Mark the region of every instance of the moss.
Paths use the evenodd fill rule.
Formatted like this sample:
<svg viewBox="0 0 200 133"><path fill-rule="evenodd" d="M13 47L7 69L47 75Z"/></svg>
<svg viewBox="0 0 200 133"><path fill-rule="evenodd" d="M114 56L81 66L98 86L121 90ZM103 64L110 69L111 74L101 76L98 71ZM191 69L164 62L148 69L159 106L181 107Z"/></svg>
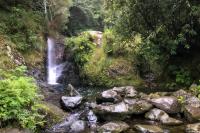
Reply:
<svg viewBox="0 0 200 133"><path fill-rule="evenodd" d="M91 85L98 86L103 86L108 87L119 86L132 85L137 87L143 84L141 79L140 78L134 71L132 68L132 64L128 61L126 59L120 58L115 59L111 58L105 58L101 57L103 58L99 60L96 60L96 63L92 62L92 61L85 65L84 69L82 72L82 77L84 74L85 78L84 82Z"/></svg>
<svg viewBox="0 0 200 133"><path fill-rule="evenodd" d="M13 43L10 41L4 36L0 34L0 69L11 69L16 67L16 65L11 57L8 56L8 50L7 46L13 46Z"/></svg>

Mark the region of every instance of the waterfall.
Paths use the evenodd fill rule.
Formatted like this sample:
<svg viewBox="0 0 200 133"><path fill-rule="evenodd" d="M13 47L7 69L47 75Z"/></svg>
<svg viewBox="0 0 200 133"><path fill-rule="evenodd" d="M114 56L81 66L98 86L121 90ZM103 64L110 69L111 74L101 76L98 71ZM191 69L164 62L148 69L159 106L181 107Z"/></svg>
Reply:
<svg viewBox="0 0 200 133"><path fill-rule="evenodd" d="M55 43L54 39L50 38L49 37L47 41L48 45L48 74L47 81L48 79L48 84L53 85L59 84L57 82L57 81L60 76L61 76L63 68L65 64L60 64L58 65L56 61L56 46L55 48L56 43Z"/></svg>

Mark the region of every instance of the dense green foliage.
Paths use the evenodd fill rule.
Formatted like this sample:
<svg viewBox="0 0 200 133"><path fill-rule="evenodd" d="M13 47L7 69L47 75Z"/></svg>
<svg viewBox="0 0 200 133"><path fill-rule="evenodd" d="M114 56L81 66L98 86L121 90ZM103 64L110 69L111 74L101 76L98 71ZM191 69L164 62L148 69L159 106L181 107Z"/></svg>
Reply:
<svg viewBox="0 0 200 133"><path fill-rule="evenodd" d="M130 58L126 57L118 57L120 56L115 57L115 56L111 57L109 51L107 50L113 46L107 46L112 44L111 42L114 38L111 37L112 32L107 30L103 37L103 41L101 45L102 46L98 46L94 43L95 37L86 32L76 37L68 38L66 42L66 46L73 51L73 57L75 62L79 69L79 74L82 80L82 83L86 85L99 86L110 87L114 86L127 85L133 85L137 86L141 85L141 81L137 73L136 66L135 62Z"/></svg>
<svg viewBox="0 0 200 133"><path fill-rule="evenodd" d="M87 33L82 33L80 36L76 37L68 38L66 41L67 47L73 50L73 57L76 64L79 68L81 68L89 61L94 50L95 45L92 41L92 36Z"/></svg>
<svg viewBox="0 0 200 133"><path fill-rule="evenodd" d="M32 78L25 76L24 71L25 73L25 67L19 67L11 71L5 71L1 70L0 72L0 76L2 80L0 80L0 107L1 105L0 112L0 122L4 125L8 126L7 125L6 123L14 124L16 121L21 127L26 128L28 128L32 130L36 129L36 126L42 125L44 123L43 118L43 116L39 114L39 106L40 108L39 100L39 96L37 93L37 87L34 80Z"/></svg>
<svg viewBox="0 0 200 133"><path fill-rule="evenodd" d="M108 28L114 29L120 38L121 42L117 44L122 46L121 50L128 46L134 51L134 55L138 55L139 57L143 57L150 66L150 70L160 76L164 74L165 75L171 76L171 78L177 79L177 83L188 85L192 81L187 81L186 77L191 76L194 80L197 76L191 71L192 63L189 67L187 64L192 60L186 56L190 56L195 53L194 49L199 49L199 37L200 31L199 27L200 25L199 21L200 15L199 16L200 8L200 2L192 0L164 0L160 1L156 0L149 1L141 0L129 0L125 1L115 0L116 1L105 0L105 13L106 17L105 22ZM181 71L183 68L190 72L186 74L177 73L169 70L173 66L177 66L176 71ZM140 36L141 41L138 46L132 41L136 36ZM119 39L115 42L119 42Z"/></svg>
<svg viewBox="0 0 200 133"><path fill-rule="evenodd" d="M7 7L8 8L7 10L3 9L0 8L0 13L1 17L0 24L0 34L4 34L8 36L12 41L12 42L16 44L16 48L21 51L26 52L31 49L37 49L41 50L42 46L41 45L41 41L39 38L39 32L40 34L43 30L43 27L42 16L40 12L27 9L28 8L23 8L22 5L18 4L18 5Z"/></svg>

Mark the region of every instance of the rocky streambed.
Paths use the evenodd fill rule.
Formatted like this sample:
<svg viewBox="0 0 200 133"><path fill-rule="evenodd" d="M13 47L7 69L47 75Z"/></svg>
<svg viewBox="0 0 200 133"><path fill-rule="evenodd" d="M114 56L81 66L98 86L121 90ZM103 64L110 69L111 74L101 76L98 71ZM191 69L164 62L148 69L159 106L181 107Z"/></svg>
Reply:
<svg viewBox="0 0 200 133"><path fill-rule="evenodd" d="M137 91L133 86L115 87L101 92L97 92L94 90L86 90L89 92L84 92L80 94L70 85L66 90L67 94L62 93L60 97L60 104L62 109L70 114L60 122L45 130L46 133L112 133L156 133L200 133L200 123L198 122L200 119L200 100L195 96L188 92L184 90L179 90L175 92L157 92L148 94L141 92ZM90 94L89 97L83 94Z"/></svg>

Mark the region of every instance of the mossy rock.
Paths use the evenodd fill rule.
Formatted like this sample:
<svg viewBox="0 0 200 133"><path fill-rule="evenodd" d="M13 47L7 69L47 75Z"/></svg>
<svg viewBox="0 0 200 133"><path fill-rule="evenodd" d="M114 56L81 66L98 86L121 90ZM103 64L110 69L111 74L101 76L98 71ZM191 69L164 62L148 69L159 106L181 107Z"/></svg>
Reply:
<svg viewBox="0 0 200 133"><path fill-rule="evenodd" d="M61 108L57 107L57 106L47 102L43 102L42 104L44 105L41 109L42 112L46 115L45 119L48 125L45 126L50 127L55 124L60 122L68 116L68 113L64 112Z"/></svg>

